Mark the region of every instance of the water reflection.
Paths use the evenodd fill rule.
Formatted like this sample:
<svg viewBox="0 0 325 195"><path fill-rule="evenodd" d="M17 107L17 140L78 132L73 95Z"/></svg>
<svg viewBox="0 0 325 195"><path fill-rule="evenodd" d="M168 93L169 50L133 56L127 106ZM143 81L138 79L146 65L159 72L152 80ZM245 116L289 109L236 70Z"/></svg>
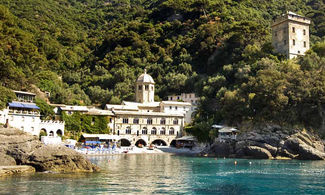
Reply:
<svg viewBox="0 0 325 195"><path fill-rule="evenodd" d="M185 182L185 178L188 178L192 171L188 164L180 162L181 160L170 155L160 155L152 154L142 155L136 154L134 155L129 154L125 155L118 155L107 157L94 157L90 159L101 167L105 167L106 169L103 173L110 179L105 181L107 185L115 185L111 192L119 192L128 193L134 192L157 193L162 193L170 191L178 193L186 192L183 189L189 188Z"/></svg>
<svg viewBox="0 0 325 195"><path fill-rule="evenodd" d="M237 165L234 165L234 159L225 159L182 157L165 154L127 154L102 157L91 157L90 159L101 167L102 172L93 174L55 174L37 173L33 175L25 176L0 178L0 194L115 194L224 194L302 194L306 193L311 194L325 194L325 161L282 161L260 160L249 160L237 159Z"/></svg>

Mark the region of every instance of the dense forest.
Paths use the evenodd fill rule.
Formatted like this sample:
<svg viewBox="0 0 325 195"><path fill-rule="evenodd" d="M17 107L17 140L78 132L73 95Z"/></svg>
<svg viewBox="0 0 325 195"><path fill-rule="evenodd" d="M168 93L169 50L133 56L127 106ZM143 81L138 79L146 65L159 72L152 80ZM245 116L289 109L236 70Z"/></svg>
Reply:
<svg viewBox="0 0 325 195"><path fill-rule="evenodd" d="M325 129L325 0L160 0L34 0L0 0L0 107L14 97L8 89L34 90L38 89L51 92L50 102L81 105L119 103L123 100L134 100L134 82L145 67L156 81L156 100L163 99L170 94L195 91L201 98L200 107L197 112L192 133L200 131L212 123L221 122L232 125L236 125L246 121L294 124L316 129ZM271 32L270 25L272 20L287 11L292 11L306 16L312 19L311 30L311 49L306 56L293 60L287 60L282 56L275 53L271 45Z"/></svg>

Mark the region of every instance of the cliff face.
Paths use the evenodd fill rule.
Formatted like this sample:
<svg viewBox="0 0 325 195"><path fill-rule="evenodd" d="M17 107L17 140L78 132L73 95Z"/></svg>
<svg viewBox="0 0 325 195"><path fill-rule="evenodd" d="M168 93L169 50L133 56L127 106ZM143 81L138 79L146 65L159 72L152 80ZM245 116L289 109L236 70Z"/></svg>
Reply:
<svg viewBox="0 0 325 195"><path fill-rule="evenodd" d="M263 128L249 131L243 133L238 136L237 142L219 143L215 143L207 153L212 156L243 158L270 159L281 159L285 158L289 159L312 160L325 160L324 145L321 139L316 135L310 132L303 130L302 131L285 129L278 126L268 126Z"/></svg>
<svg viewBox="0 0 325 195"><path fill-rule="evenodd" d="M100 170L98 167L94 165L82 155L73 150L63 146L46 146L39 141L38 137L28 134L16 129L12 128L8 128L8 129L0 127L0 166L25 165L29 165L33 167L38 171L72 172L92 172Z"/></svg>

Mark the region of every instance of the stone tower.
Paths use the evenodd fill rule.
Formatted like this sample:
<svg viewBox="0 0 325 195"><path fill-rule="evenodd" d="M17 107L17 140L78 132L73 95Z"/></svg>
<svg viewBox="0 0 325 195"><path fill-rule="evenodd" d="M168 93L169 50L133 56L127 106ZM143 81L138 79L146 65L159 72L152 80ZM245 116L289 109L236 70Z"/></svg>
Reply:
<svg viewBox="0 0 325 195"><path fill-rule="evenodd" d="M143 74L141 74L138 78L136 82L136 101L142 103L149 103L154 102L154 94L155 86L154 88L155 83L153 79L150 75L146 73L146 69L145 69Z"/></svg>
<svg viewBox="0 0 325 195"><path fill-rule="evenodd" d="M272 44L276 51L283 54L287 56L288 59L291 59L299 55L303 55L309 48L309 27L311 20L303 16L301 16L292 12L287 12L287 13L278 18L274 20L271 26L272 28Z"/></svg>

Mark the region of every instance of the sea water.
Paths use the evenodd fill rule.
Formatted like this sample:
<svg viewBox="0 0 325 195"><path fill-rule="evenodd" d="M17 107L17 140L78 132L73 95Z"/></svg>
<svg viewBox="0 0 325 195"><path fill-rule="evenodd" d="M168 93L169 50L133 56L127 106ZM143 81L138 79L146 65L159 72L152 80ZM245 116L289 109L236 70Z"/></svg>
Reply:
<svg viewBox="0 0 325 195"><path fill-rule="evenodd" d="M178 156L167 154L125 154L100 157L90 157L91 161L96 164L103 170L99 173L75 174L39 173L26 176L17 176L0 178L0 193L3 194L255 194L325 194L325 161L319 161L273 160L250 160L240 159L206 158ZM237 160L237 165L233 162Z"/></svg>

